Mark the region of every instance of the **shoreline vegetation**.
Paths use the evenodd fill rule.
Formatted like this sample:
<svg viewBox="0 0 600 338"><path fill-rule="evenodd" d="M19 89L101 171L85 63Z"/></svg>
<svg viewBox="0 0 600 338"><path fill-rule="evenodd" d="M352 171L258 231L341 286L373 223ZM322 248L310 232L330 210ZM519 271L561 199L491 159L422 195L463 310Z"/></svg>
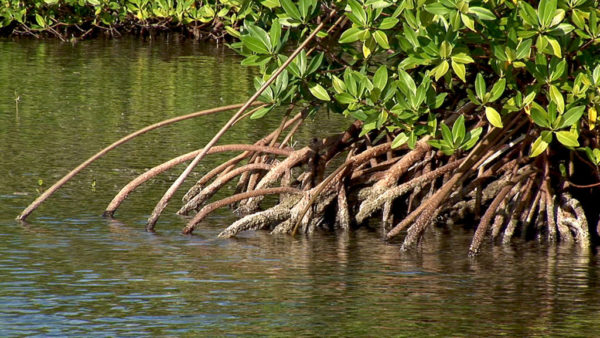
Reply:
<svg viewBox="0 0 600 338"><path fill-rule="evenodd" d="M83 39L102 37L117 38L124 34L138 35L144 37L152 36L156 34L175 32L194 39L221 42L239 36L239 26L252 7L250 1L202 1L186 0L182 1L168 0L35 0L31 1L15 0L0 0L0 36L47 38L56 38L62 41L76 42Z"/></svg>
<svg viewBox="0 0 600 338"><path fill-rule="evenodd" d="M600 134L596 116L600 105L600 13L598 0L571 0L509 1L351 0L336 2L305 0L224 1L212 2L162 0L156 1L47 0L31 2L23 16L4 20L3 34L40 36L37 31L64 40L85 38L103 31L113 37L120 30L146 34L154 30L183 31L198 39L226 40L244 58L241 64L259 69L254 93L207 145L196 151L176 157L139 176L120 191L107 208L104 215L112 218L121 202L138 186L180 163L192 161L157 204L147 224L147 231L154 231L157 219L195 166L209 153L228 151L242 152L205 174L185 195L179 215L192 215L182 233L191 234L212 211L230 205L241 218L218 235L229 238L247 230L263 230L294 235L323 229L348 231L360 226L378 226L385 241L402 240L402 251L416 247L429 226L474 229L469 255L477 255L484 243L508 244L515 238L553 243L570 243L586 249L598 243L600 228ZM306 120L326 112L341 114L355 122L346 130L295 150L289 141ZM279 114L281 122L270 134L253 144L217 145L220 137L241 118L258 120L267 114ZM141 130L109 146L56 183L17 217L23 220L65 182L109 150L139 135ZM237 178L236 193L218 201L210 201L217 191ZM263 201L266 195L279 196L274 206ZM20 1L3 1L18 6Z"/></svg>

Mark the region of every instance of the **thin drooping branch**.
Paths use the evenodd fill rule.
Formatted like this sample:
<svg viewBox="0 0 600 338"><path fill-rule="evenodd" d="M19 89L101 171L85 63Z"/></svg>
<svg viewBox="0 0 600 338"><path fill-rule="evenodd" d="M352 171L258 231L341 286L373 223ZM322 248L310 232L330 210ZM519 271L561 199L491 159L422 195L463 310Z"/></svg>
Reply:
<svg viewBox="0 0 600 338"><path fill-rule="evenodd" d="M241 104L234 104L210 109L197 112L173 118L162 121L151 125L134 132L122 138L103 149L82 163L59 180L46 190L24 210L21 213L17 218L17 220L25 220L35 209L67 182L92 163L103 156L110 151L138 136L146 133L152 130L160 128L177 122L193 118L230 110L244 106ZM263 103L253 103L253 105L258 105Z"/></svg>
<svg viewBox="0 0 600 338"><path fill-rule="evenodd" d="M233 124L236 120L277 78L300 53L308 44L311 40L315 38L325 25L327 20L323 20L314 30L300 45L290 56L248 100L239 110L221 129L192 161L165 193L155 207L148 221L146 228L147 231L153 231L156 222L163 211L174 194L183 182L195 167L204 157L210 149ZM336 12L334 9L331 14L326 18L328 19L334 16Z"/></svg>
<svg viewBox="0 0 600 338"><path fill-rule="evenodd" d="M140 175L130 182L124 187L121 190L108 205L103 215L106 217L112 217L114 213L121 203L126 199L128 195L140 185L159 174L177 165L192 159L203 150L198 150L179 156L153 168ZM292 151L283 149L252 145L238 144L240 145L225 145L212 147L208 152L208 154L230 151L252 151L267 152L284 156L289 155Z"/></svg>
<svg viewBox="0 0 600 338"><path fill-rule="evenodd" d="M190 220L182 232L185 234L191 234L197 224L201 222L205 217L218 208L252 197L261 196L272 194L293 193L300 193L301 191L295 188L289 187L277 187L275 188L259 189L234 195L212 203L206 206Z"/></svg>

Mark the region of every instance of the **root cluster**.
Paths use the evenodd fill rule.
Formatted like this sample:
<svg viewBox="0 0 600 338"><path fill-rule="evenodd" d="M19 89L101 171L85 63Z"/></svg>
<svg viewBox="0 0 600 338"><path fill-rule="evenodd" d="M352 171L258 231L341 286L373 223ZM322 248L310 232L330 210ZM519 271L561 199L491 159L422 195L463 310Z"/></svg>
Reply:
<svg viewBox="0 0 600 338"><path fill-rule="evenodd" d="M526 155L529 138L523 134L523 125L509 125L501 130L492 128L485 133L479 145L468 152L449 157L432 148L424 138L411 149L405 145L392 150L390 137L372 137L381 141L374 143L359 135L361 125L357 122L341 134L322 139L314 139L309 146L291 151L287 154L249 150L221 165L201 178L186 194L179 215L195 214L182 231L189 235L211 212L226 205L234 206L241 218L220 233L219 237L228 238L248 230L265 230L275 233L310 233L318 229L335 230L349 230L363 225L381 224L385 241L403 237L402 249L407 250L419 242L427 228L432 225L477 224L469 251L476 256L485 240L507 244L515 237L544 239L550 242L561 241L588 248L592 242L586 214L580 202L569 192L568 185L553 173L546 157L531 159ZM292 129L280 144L275 139L297 121L302 122L301 114L284 123L272 134L257 142L255 146L269 144L279 149L287 149L287 141L297 128ZM234 179L238 180L236 194L212 203L208 202L221 188ZM267 195L278 196L274 206L273 199L264 200ZM372 223L378 217L381 223Z"/></svg>

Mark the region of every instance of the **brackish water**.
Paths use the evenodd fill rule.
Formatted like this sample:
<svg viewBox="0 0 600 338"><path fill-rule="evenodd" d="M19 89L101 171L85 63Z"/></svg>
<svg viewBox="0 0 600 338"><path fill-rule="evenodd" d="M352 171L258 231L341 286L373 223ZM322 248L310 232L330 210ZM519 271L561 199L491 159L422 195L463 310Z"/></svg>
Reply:
<svg viewBox="0 0 600 338"><path fill-rule="evenodd" d="M125 38L111 41L95 40L72 45L48 41L0 41L0 336L243 335L247 334L296 336L355 335L447 336L534 335L597 336L600 313L600 271L598 254L569 247L548 247L534 241L506 246L486 244L480 257L469 259L466 255L471 232L430 231L421 249L402 255L397 244L384 244L378 231L363 229L350 233L318 233L308 237L271 236L266 233L247 233L235 239L217 240L216 234L234 220L227 209L214 214L197 229L193 237L179 234L186 221L175 215L180 193L160 219L155 235L144 231L145 220L162 193L183 169L183 165L141 187L118 209L115 221L99 217L105 206L121 187L143 171L170 158L203 146L229 117L231 112L185 122L152 132L121 147L85 170L48 200L22 225L13 218L43 190L93 153L126 134L156 121L211 107L244 101L252 89L252 70L238 66L239 60L228 50L210 45L163 39L146 42ZM278 115L263 120L243 122L224 138L223 143L254 142L276 126ZM325 116L306 126L298 140L321 136L345 123ZM207 158L193 178L230 156L221 155Z"/></svg>

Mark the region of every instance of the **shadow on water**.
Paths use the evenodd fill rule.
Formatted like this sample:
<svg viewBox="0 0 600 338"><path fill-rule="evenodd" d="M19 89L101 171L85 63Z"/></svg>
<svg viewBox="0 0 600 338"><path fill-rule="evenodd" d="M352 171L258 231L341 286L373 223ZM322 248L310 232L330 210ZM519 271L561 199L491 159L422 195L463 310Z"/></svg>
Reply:
<svg viewBox="0 0 600 338"><path fill-rule="evenodd" d="M138 189L122 206L113 221L98 216L118 189L147 168L204 145L229 117L229 113L183 123L153 132L114 151L79 175L32 215L29 224L19 225L13 218L42 190L87 157L127 133L157 121L211 107L243 101L252 89L252 69L238 67L239 60L230 51L199 43L159 40L149 43L125 38L111 41L86 41L75 45L25 40L0 42L0 215L0 335L186 335L259 334L282 335L431 335L436 336L481 335L597 335L596 323L600 312L598 255L571 247L548 247L532 242L501 246L488 245L480 256L471 260L466 254L472 233L429 231L420 249L403 255L397 245L382 242L379 233L363 229L351 233L317 234L307 237L272 236L262 232L244 234L235 239L219 240L215 236L234 219L226 209L205 221L192 237L179 234L185 220L173 214L179 203L172 202L154 234L143 232L144 221L156 201L183 168L179 167ZM276 126L278 115L263 120L242 122L221 143L252 142ZM298 136L307 139L347 123L323 117ZM199 173L226 158L228 154L213 156L200 166ZM20 96L16 113L15 95Z"/></svg>

